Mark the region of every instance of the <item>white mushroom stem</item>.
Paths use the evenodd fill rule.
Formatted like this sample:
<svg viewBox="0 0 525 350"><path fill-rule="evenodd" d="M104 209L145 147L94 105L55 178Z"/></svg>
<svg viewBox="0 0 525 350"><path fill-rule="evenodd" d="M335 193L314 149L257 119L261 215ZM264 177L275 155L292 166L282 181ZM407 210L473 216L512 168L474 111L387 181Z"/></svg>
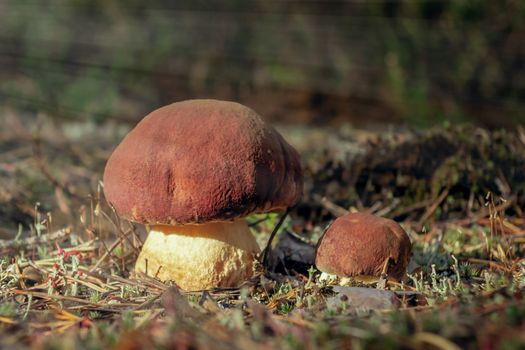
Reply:
<svg viewBox="0 0 525 350"><path fill-rule="evenodd" d="M251 233L245 220L238 220L233 222L216 222L198 225L157 225L150 228L149 234L136 263L135 270L158 278L163 281L172 280L181 288L187 290L196 290L220 287L236 287L251 277L254 272L255 255L260 251L259 247Z"/></svg>

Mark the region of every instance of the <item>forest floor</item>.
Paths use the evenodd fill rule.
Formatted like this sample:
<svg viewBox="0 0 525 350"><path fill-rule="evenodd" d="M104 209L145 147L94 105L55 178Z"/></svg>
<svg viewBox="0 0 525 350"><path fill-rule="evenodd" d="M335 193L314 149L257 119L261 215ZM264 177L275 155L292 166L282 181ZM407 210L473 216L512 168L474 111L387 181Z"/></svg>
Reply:
<svg viewBox="0 0 525 350"><path fill-rule="evenodd" d="M402 128L372 128L366 129L281 126L278 130L301 152L305 177L304 197L281 225L265 270L239 288L201 291L183 291L172 285L133 273L133 265L145 236L144 227L118 218L104 200L101 179L105 162L118 142L129 129L129 125L77 123L58 123L45 117L25 120L14 113L5 113L0 134L0 348L107 349L171 348L178 349L269 349L360 348L385 349L405 348L416 349L525 349L525 215L525 130L487 130L471 126L443 126L420 132ZM405 228L414 245L407 278L400 282L385 280L363 282L326 280L312 265L317 241L332 220L351 211L365 211L396 220ZM281 214L249 216L250 228L263 249Z"/></svg>

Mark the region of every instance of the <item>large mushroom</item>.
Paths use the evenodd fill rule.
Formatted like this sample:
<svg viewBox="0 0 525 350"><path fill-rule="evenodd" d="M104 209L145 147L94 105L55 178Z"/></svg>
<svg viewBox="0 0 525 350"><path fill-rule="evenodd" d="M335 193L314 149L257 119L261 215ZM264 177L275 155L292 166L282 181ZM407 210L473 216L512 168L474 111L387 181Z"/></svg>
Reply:
<svg viewBox="0 0 525 350"><path fill-rule="evenodd" d="M106 198L120 216L148 226L149 233L136 263L135 270L163 280L174 280L182 289L191 290L237 286L253 275L255 258L259 248L244 219L248 214L278 211L297 204L301 196L303 181L298 153L292 148L274 128L268 125L252 110L238 103L214 100L189 100L171 104L154 111L147 116L127 135L108 160L104 174L104 191Z"/></svg>
<svg viewBox="0 0 525 350"><path fill-rule="evenodd" d="M407 234L399 224L392 220L364 213L353 213L338 218L331 224L319 241L317 246L315 264L319 270L327 274L364 280L380 277L384 273L390 278L398 280L405 275L411 253L411 243Z"/></svg>

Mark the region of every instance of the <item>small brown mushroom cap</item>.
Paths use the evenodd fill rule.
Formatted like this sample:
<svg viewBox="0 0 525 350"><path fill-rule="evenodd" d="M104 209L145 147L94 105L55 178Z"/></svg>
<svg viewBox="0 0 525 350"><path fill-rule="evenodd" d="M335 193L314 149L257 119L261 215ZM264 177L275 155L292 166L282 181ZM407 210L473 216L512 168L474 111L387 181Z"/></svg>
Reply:
<svg viewBox="0 0 525 350"><path fill-rule="evenodd" d="M343 277L370 276L380 276L384 270L389 277L400 280L404 275L409 261L411 249L411 243L408 236L401 226L392 220L362 213L354 213L340 217L334 221L321 238L317 247L315 263L318 269L326 273L333 274Z"/></svg>
<svg viewBox="0 0 525 350"><path fill-rule="evenodd" d="M256 212L266 212L283 209L296 204L301 196L303 180L298 153L289 145L275 129L268 125L252 110L238 103L214 100L189 100L176 103L157 109L144 118L125 138L113 153L107 163L104 175L104 190L106 198L122 217L145 224L194 224L216 221L232 220Z"/></svg>

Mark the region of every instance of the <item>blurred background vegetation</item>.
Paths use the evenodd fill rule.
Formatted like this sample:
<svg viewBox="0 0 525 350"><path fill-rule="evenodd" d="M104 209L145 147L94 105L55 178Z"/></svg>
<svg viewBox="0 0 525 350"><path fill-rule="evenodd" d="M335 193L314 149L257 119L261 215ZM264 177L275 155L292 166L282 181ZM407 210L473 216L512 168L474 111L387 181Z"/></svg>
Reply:
<svg viewBox="0 0 525 350"><path fill-rule="evenodd" d="M386 122L424 127L445 122L472 122L491 127L509 127L525 121L525 0L494 1L470 0L389 1L289 0L228 1L48 0L0 0L0 108L10 108L30 115L45 112L60 121L75 120L136 122L152 109L176 100L205 97L235 100L250 106L272 121L292 123L324 124Z"/></svg>

